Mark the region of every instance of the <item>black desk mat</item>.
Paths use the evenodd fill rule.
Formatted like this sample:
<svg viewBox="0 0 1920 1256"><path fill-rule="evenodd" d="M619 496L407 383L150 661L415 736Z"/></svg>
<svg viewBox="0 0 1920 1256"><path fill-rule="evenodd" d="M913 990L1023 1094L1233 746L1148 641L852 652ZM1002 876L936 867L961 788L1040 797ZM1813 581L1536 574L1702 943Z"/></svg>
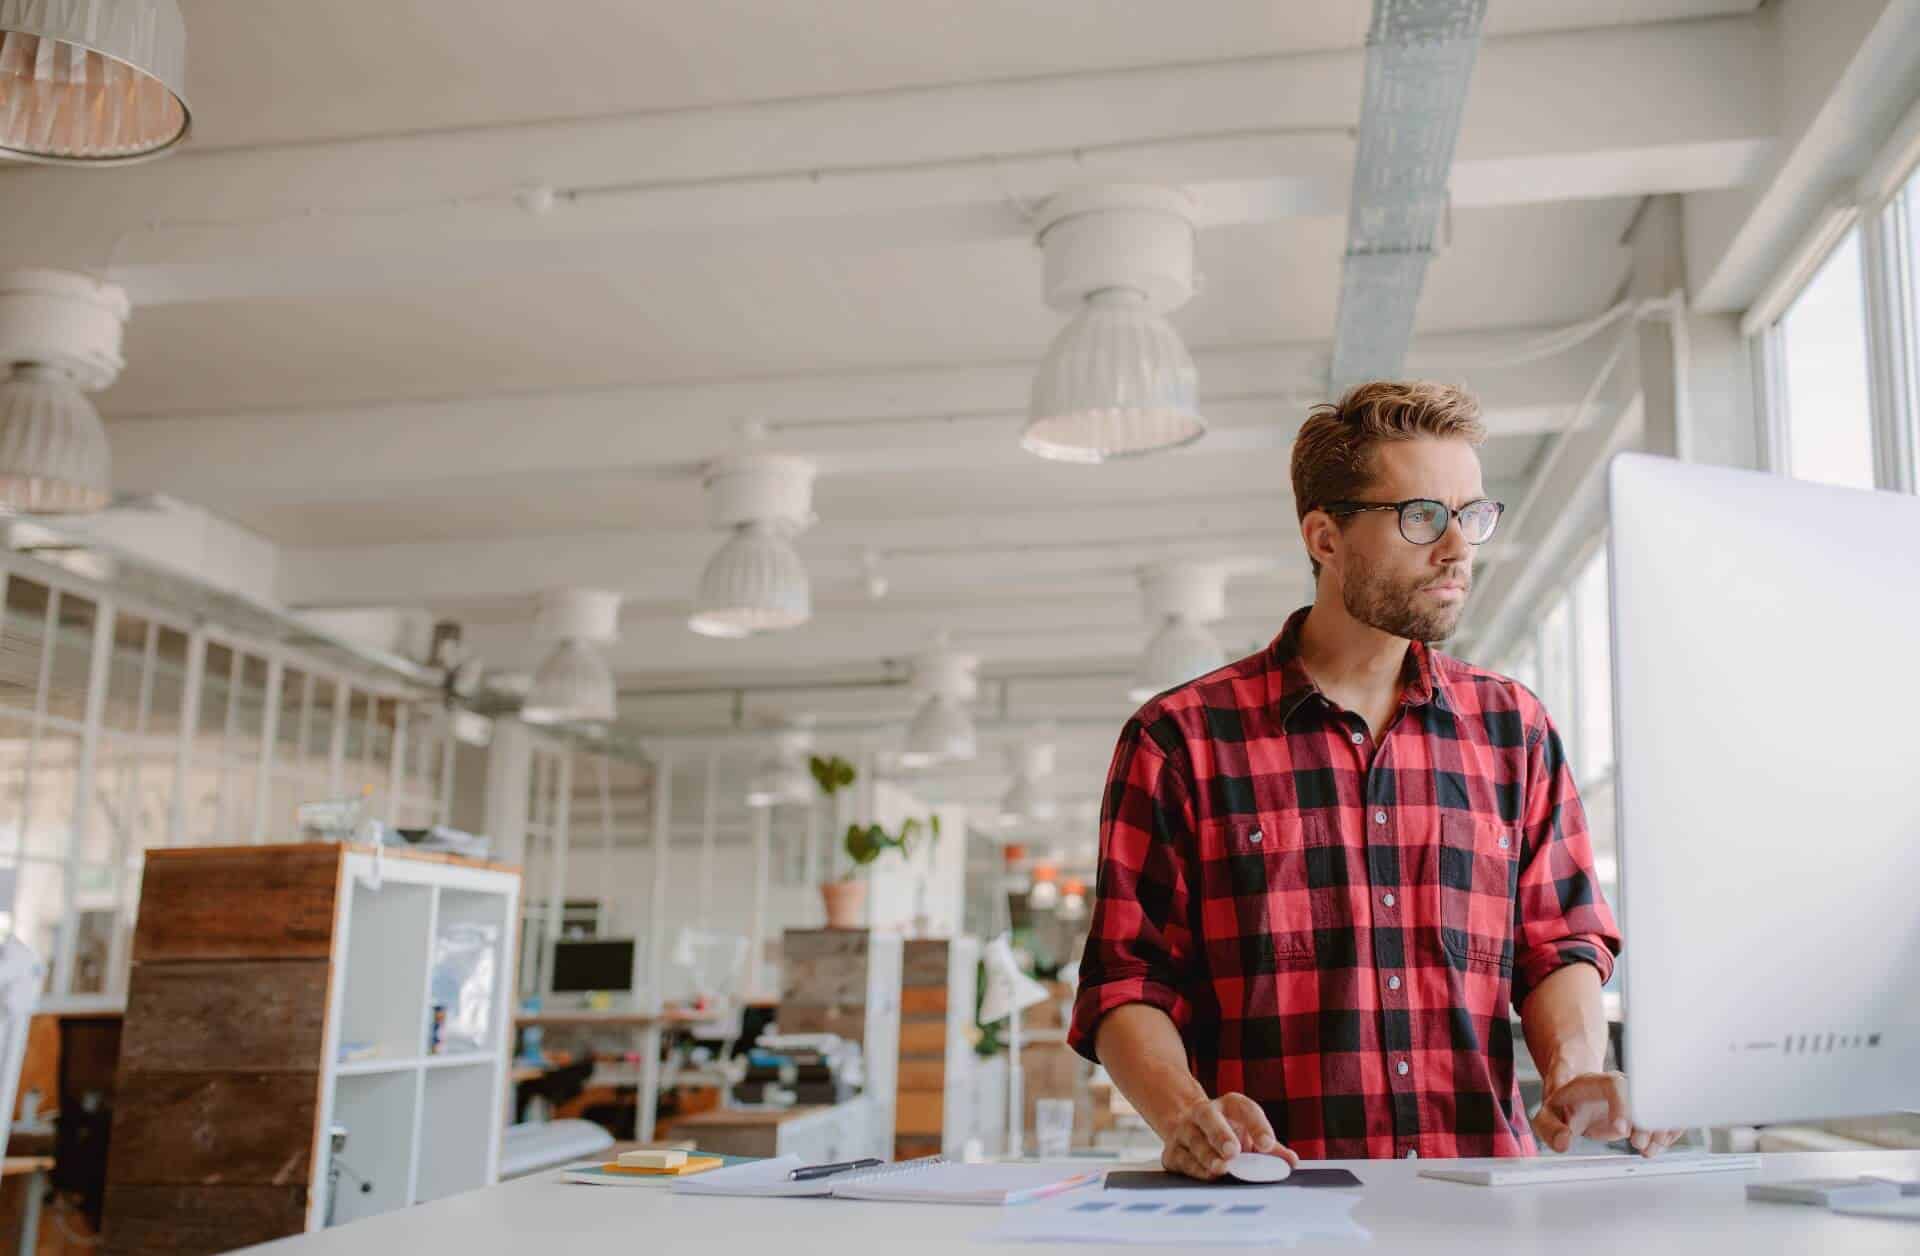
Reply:
<svg viewBox="0 0 1920 1256"><path fill-rule="evenodd" d="M1296 1187L1317 1188L1352 1188L1362 1186L1361 1181L1350 1171L1343 1169L1320 1169L1305 1168L1294 1170L1289 1177L1279 1182L1263 1183L1248 1183L1224 1177L1209 1181L1194 1179L1164 1171L1118 1171L1107 1173L1103 1188L1110 1190L1152 1190L1226 1188L1251 1189Z"/></svg>

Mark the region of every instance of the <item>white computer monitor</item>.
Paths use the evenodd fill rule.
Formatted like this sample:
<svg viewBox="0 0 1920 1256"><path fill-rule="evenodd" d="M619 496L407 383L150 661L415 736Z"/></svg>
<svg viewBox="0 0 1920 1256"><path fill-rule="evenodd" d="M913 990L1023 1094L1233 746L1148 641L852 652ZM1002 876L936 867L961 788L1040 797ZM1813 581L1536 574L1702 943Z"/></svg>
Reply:
<svg viewBox="0 0 1920 1256"><path fill-rule="evenodd" d="M1626 1063L1636 1123L1655 1128L1735 1125L1873 1114L1920 1106L1920 498L1818 485L1762 474L1623 453L1609 465L1612 624Z"/></svg>

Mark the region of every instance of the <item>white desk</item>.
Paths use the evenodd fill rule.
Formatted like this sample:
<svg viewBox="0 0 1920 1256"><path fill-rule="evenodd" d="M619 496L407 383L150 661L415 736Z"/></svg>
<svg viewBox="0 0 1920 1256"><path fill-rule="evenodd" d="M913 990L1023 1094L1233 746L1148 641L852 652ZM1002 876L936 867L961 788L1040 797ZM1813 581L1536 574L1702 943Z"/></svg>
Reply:
<svg viewBox="0 0 1920 1256"><path fill-rule="evenodd" d="M1889 1172L1920 1177L1920 1152L1769 1154L1759 1172L1501 1189L1481 1188L1416 1178L1419 1161L1338 1161L1363 1178L1364 1198L1352 1215L1374 1235L1373 1243L1303 1244L1296 1250L1366 1256L1376 1253L1416 1253L1420 1256L1588 1256L1700 1256L1704 1253L1845 1253L1849 1256L1910 1256L1920 1248L1920 1231L1912 1223L1845 1217L1798 1205L1748 1203L1743 1190L1748 1180ZM280 1256L403 1256L442 1251L468 1256L522 1256L543 1252L611 1252L628 1250L643 1237L646 1249L681 1253L832 1253L836 1256L893 1256L901 1252L977 1256L995 1249L972 1238L995 1221L990 1209L807 1199L765 1200L673 1196L665 1190L568 1185L544 1174L250 1250ZM1178 1248L1124 1247L1113 1252L1182 1251ZM1091 1247L1052 1248L1085 1256Z"/></svg>

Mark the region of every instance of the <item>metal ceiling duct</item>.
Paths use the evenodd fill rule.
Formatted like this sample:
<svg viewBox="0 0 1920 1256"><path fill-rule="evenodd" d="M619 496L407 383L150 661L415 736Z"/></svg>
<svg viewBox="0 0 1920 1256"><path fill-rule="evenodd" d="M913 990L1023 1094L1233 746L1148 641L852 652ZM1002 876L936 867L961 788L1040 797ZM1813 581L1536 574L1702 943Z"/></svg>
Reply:
<svg viewBox="0 0 1920 1256"><path fill-rule="evenodd" d="M1357 383L1398 375L1411 339L1415 311L1447 201L1447 183L1485 15L1486 0L1375 0L1367 42L1365 81L1330 382L1335 398Z"/></svg>

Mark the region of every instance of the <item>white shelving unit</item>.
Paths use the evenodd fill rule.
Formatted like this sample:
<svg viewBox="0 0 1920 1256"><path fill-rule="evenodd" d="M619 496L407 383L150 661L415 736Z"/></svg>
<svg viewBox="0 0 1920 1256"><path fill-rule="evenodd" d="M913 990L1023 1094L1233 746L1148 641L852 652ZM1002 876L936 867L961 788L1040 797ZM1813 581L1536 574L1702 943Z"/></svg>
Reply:
<svg viewBox="0 0 1920 1256"><path fill-rule="evenodd" d="M339 1124L349 1131L341 1162L373 1188L364 1195L352 1175L343 1175L332 1217L334 1225L485 1186L496 1181L509 1089L514 942L521 879L512 871L355 851L347 856L336 913L321 1095L322 1121L312 1184L309 1230L325 1227L329 1213L329 1128ZM478 1049L431 1051L435 1001L432 988L435 942L460 924L493 928L490 962L494 970L483 1045ZM340 1062L341 1045L370 1043L373 1056Z"/></svg>

